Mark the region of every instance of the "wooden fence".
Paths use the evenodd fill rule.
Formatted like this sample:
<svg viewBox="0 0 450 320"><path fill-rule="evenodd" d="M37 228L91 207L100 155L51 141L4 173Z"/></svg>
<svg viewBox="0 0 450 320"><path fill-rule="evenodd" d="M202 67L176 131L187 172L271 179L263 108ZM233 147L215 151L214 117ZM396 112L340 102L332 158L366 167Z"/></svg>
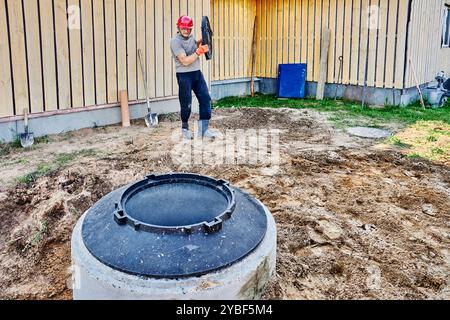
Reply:
<svg viewBox="0 0 450 320"><path fill-rule="evenodd" d="M128 90L130 101L145 99L145 92L137 56L137 49L142 51L149 84L149 93L151 98L160 98L176 96L178 91L173 61L170 48L170 39L176 32L176 21L181 14L189 14L196 20L195 36L200 37L201 16L210 14L210 0L0 0L0 98L0 117L20 115L25 107L32 113L117 103L119 90ZM209 64L203 60L202 67L209 82Z"/></svg>
<svg viewBox="0 0 450 320"><path fill-rule="evenodd" d="M257 77L277 78L277 66L281 63L308 63L307 81L318 81L321 45L321 35L324 28L331 29L331 43L329 52L328 83L335 83L339 81L338 76L340 64L339 57L343 56L342 79L343 84L363 85L366 79L369 86L403 89L405 66L406 32L408 13L408 0L213 0L211 7L217 38L217 49L219 56L213 67L213 80L248 77L250 73L249 65L251 60L250 53L253 19L256 14L259 21L258 25Z"/></svg>
<svg viewBox="0 0 450 320"><path fill-rule="evenodd" d="M196 22L195 35L200 38L201 15L209 15L215 35L214 60L202 63L202 69L208 81L244 78L251 76L251 49L254 17L258 16L256 67L256 76L276 79L278 63L308 63L307 81L318 81L321 46L321 33L324 28L331 29L327 83L339 82L340 57L342 57L342 83L369 86L400 89L415 85L408 62L410 55L417 70L420 83L432 81L437 70L444 67L450 70L449 49L440 49L440 29L442 25L442 5L450 0L412 0L411 20L408 24L409 0L0 0L0 117L22 115L24 107L34 113L117 103L119 90L128 90L130 101L141 101L146 97L137 57L138 50L142 50L149 83L149 96L155 99L176 97L178 91L169 41L176 32L176 19L182 14L190 14Z"/></svg>

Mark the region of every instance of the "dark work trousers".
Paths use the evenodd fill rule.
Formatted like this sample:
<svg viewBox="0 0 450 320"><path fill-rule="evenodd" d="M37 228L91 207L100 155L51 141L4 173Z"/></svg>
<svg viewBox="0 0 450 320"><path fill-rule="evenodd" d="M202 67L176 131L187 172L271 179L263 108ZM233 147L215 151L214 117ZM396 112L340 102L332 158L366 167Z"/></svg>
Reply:
<svg viewBox="0 0 450 320"><path fill-rule="evenodd" d="M192 98L192 91L194 92L199 102L200 116L200 120L211 120L211 99L207 85L201 70L197 71L176 74L179 87L179 100L181 108L181 117L184 129L188 129L188 122L191 114Z"/></svg>

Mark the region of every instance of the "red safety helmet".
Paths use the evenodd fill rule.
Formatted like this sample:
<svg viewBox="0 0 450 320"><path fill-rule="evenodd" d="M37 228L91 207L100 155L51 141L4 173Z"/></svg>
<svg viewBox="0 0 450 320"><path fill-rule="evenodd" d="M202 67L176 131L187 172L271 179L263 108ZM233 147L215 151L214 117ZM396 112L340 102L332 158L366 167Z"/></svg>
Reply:
<svg viewBox="0 0 450 320"><path fill-rule="evenodd" d="M186 15L184 15L179 18L177 23L177 27L181 29L193 29L193 24L194 26L193 20L192 18Z"/></svg>

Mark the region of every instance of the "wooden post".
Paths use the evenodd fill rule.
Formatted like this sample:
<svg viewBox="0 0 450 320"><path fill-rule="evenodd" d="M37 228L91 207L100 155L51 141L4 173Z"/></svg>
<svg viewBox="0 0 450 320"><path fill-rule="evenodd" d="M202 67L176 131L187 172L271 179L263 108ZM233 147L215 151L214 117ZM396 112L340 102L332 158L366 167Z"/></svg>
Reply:
<svg viewBox="0 0 450 320"><path fill-rule="evenodd" d="M126 90L122 90L119 94L121 107L122 123L122 127L129 127L130 125L129 105L128 104L128 95Z"/></svg>
<svg viewBox="0 0 450 320"><path fill-rule="evenodd" d="M316 98L318 100L323 100L324 96L324 92L327 73L328 52L329 50L331 30L329 29L324 29L323 32L322 45L320 65L319 81L318 82Z"/></svg>
<svg viewBox="0 0 450 320"><path fill-rule="evenodd" d="M426 109L425 105L422 92L420 88L420 86L415 69L411 57L409 57L410 66L415 80L417 90L418 90L419 95L422 108Z"/></svg>

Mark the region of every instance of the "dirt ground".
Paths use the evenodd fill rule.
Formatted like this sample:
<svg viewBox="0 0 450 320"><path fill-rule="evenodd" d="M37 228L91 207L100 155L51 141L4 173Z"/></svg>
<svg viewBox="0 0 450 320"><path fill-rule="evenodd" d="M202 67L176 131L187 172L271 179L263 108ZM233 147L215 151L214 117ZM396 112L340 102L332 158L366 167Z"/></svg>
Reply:
<svg viewBox="0 0 450 320"><path fill-rule="evenodd" d="M49 143L41 143L29 152L17 149L0 157L0 299L70 299L70 240L72 228L82 213L103 196L118 187L142 178L147 174L177 171L189 171L229 180L233 184L250 192L268 207L276 219L278 231L278 249L277 272L266 291L265 299L450 299L450 168L446 165L406 157L397 150L374 141L351 137L341 130L334 129L323 114L308 110L231 109L215 111L213 127L219 129L280 129L280 164L276 169L265 164L185 164L174 161L172 132L179 127L178 116L165 116L158 128L148 129L140 122L125 130L117 126L84 130L49 138ZM35 170L43 164L61 163L61 153L67 161L29 184L17 184L17 178ZM217 142L213 142L207 148L215 149Z"/></svg>

